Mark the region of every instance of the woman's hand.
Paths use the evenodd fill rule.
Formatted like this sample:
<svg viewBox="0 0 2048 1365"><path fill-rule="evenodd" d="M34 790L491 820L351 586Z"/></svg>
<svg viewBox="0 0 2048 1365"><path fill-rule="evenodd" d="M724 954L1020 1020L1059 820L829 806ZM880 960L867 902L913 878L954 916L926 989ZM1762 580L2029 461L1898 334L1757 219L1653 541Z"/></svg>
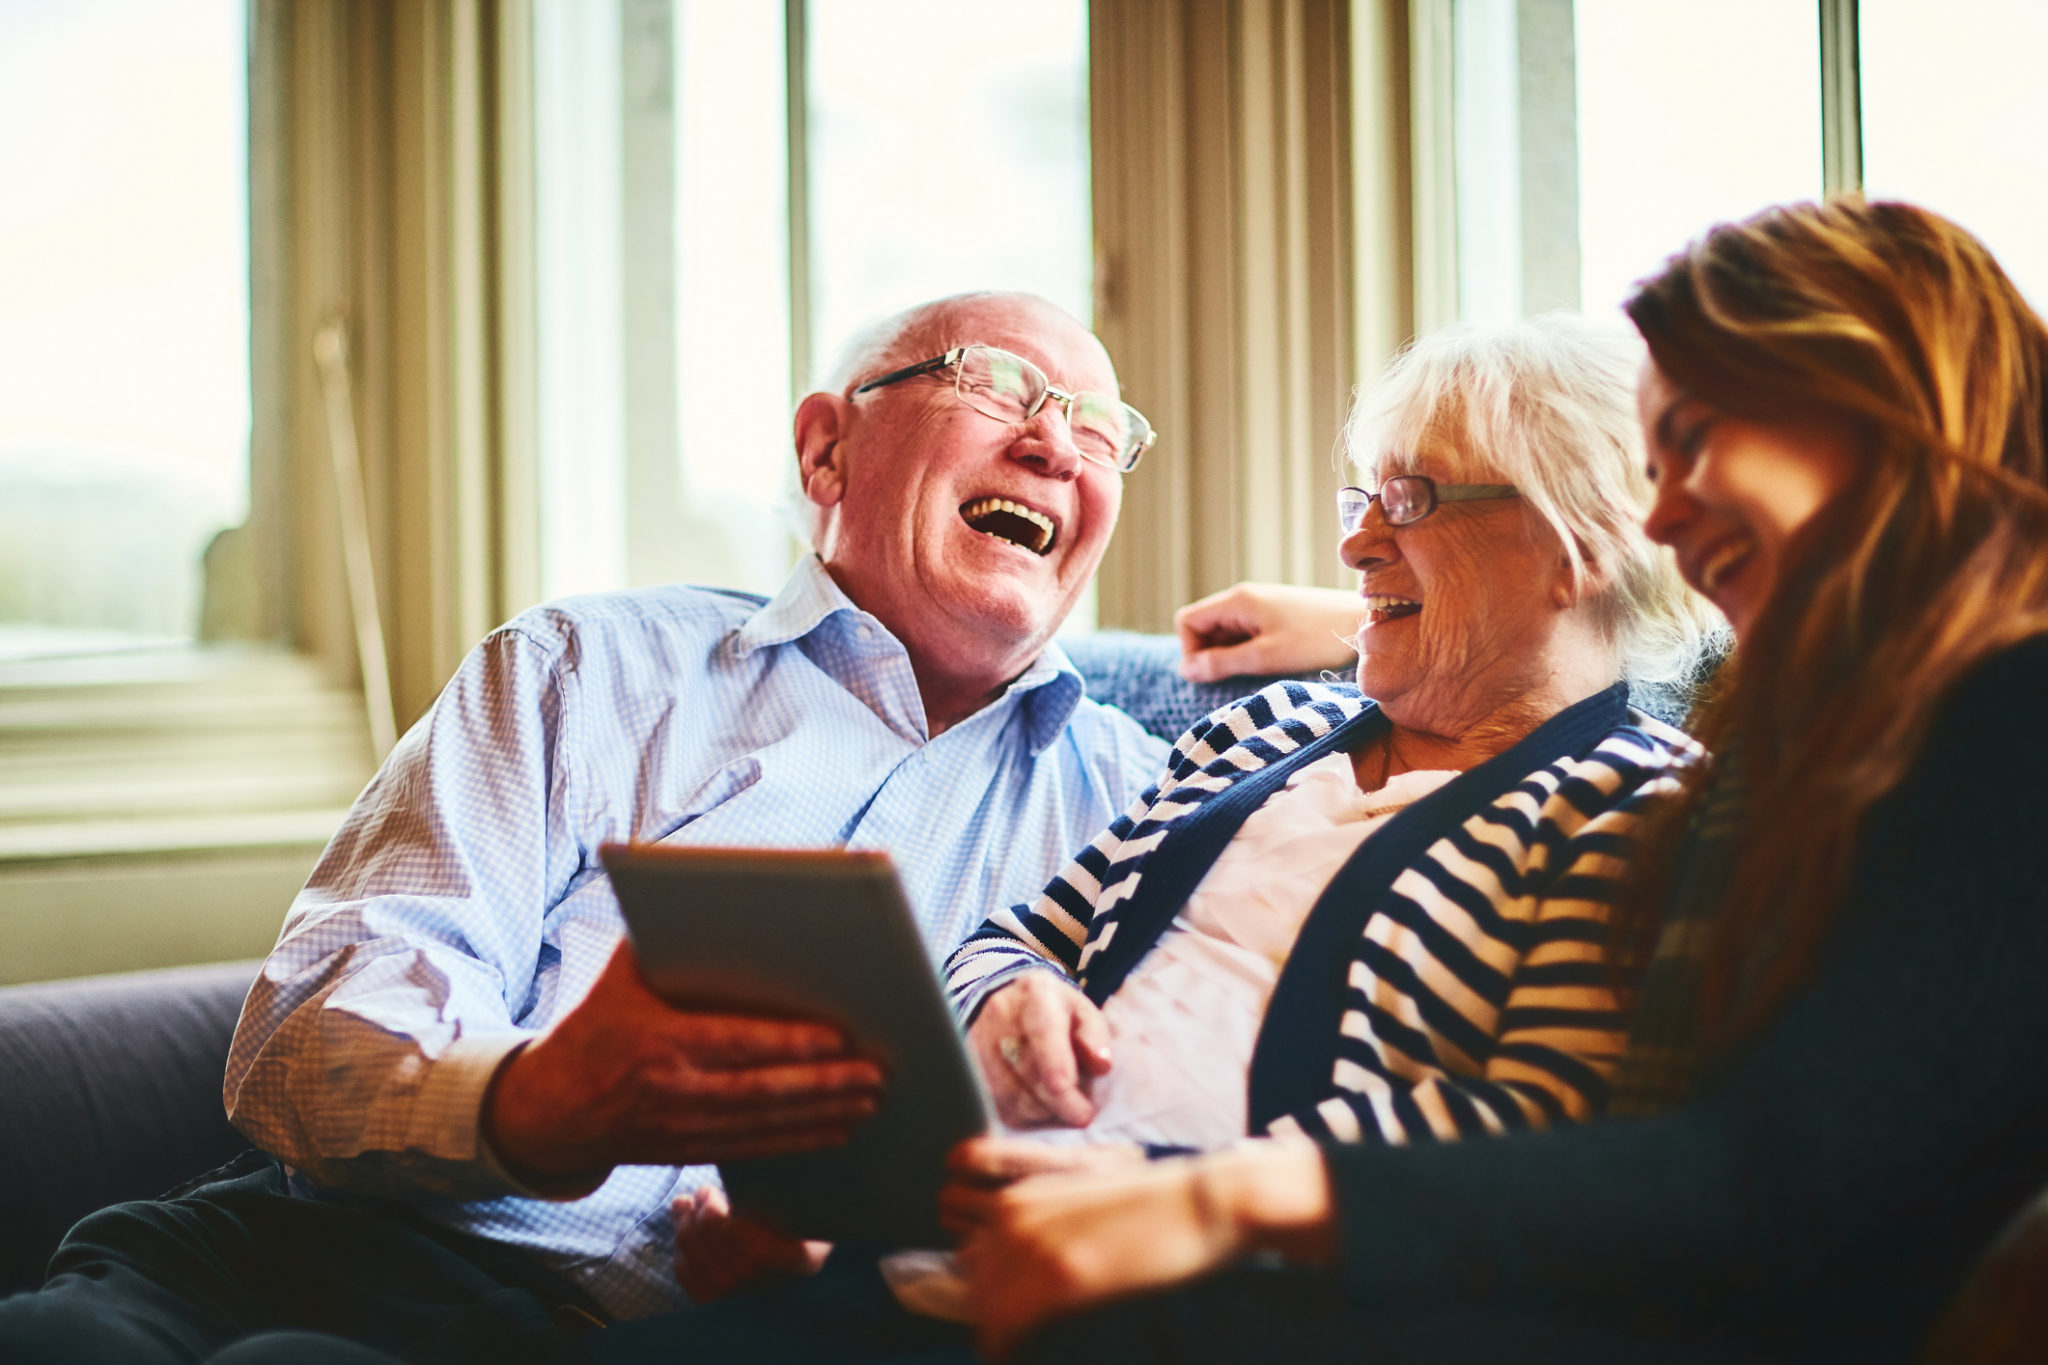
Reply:
<svg viewBox="0 0 2048 1365"><path fill-rule="evenodd" d="M704 1187L673 1200L672 1211L676 1233L675 1267L678 1282L695 1303L711 1302L769 1276L804 1276L817 1273L831 1250L832 1243L786 1238L752 1219L734 1216L722 1189Z"/></svg>
<svg viewBox="0 0 2048 1365"><path fill-rule="evenodd" d="M1364 604L1355 591L1244 582L1183 607L1176 613L1175 624L1183 652L1180 671L1190 682L1207 683L1244 675L1304 674L1319 668L1350 669L1357 663L1353 641L1364 613Z"/></svg>
<svg viewBox="0 0 2048 1365"><path fill-rule="evenodd" d="M1017 1181L1035 1176L1137 1169L1145 1163L1145 1152L1134 1143L1115 1142L1074 1145L1017 1138L987 1136L968 1139L954 1147L947 1160L951 1179L940 1195L941 1221L950 1231L965 1236L982 1227L999 1192Z"/></svg>
<svg viewBox="0 0 2048 1365"><path fill-rule="evenodd" d="M1097 1112L1089 1091L1093 1080L1111 1069L1108 1027L1097 1007L1075 988L1049 971L1031 970L998 989L984 1003L968 1033L1000 1119L1009 1127L1085 1126Z"/></svg>
<svg viewBox="0 0 2048 1365"><path fill-rule="evenodd" d="M1264 1140L1208 1156L1147 1163L1142 1167L1027 1178L992 1196L983 1225L960 1252L985 1351L1000 1357L1035 1326L1118 1298L1167 1288L1201 1276L1254 1251L1275 1250L1302 1264L1328 1263L1335 1251L1334 1212L1321 1150L1304 1139Z"/></svg>

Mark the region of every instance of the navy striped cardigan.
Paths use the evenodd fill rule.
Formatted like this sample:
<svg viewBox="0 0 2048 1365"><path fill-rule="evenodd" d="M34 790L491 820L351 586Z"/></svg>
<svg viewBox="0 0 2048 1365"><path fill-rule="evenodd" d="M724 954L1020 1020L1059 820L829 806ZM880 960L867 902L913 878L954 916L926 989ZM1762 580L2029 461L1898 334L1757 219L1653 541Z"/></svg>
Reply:
<svg viewBox="0 0 2048 1365"><path fill-rule="evenodd" d="M1341 1141L1392 1142L1444 1140L1589 1118L1601 1110L1626 1032L1601 950L1639 813L1699 750L1684 735L1628 707L1626 686L1618 685L1561 711L1514 746L1400 811L1360 846L1313 907L1279 977L1255 1046L1248 1085L1251 1132L1300 1132ZM1309 762L1367 744L1390 725L1377 706L1346 689L1283 681L1211 715L1176 742L1167 772L1055 878L1036 902L995 914L947 960L947 989L964 1019L991 993L1023 971L1054 967L1101 1006L1162 934L1247 816Z"/></svg>

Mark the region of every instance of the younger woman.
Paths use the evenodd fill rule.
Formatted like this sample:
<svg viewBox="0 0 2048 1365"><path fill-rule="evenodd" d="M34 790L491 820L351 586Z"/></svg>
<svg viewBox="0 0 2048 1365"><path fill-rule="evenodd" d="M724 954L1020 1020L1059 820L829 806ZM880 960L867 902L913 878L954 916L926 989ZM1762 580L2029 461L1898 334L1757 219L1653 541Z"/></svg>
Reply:
<svg viewBox="0 0 2048 1365"><path fill-rule="evenodd" d="M2041 834L2048 793L2048 332L1980 244L1948 221L1908 205L1844 202L1777 209L1713 230L1644 286L1627 307L1650 349L1639 397L1659 496L1647 526L1736 629L1739 657L1703 716L1701 738L1720 755L1689 790L1620 952L1650 958L1610 1123L1488 1142L1407 1148L1271 1142L1144 1170L1026 1180L992 1196L961 1188L955 1205L985 1222L966 1252L989 1342L1004 1349L1038 1325L1105 1301L1179 1284L1262 1250L1328 1271L1239 1271L1046 1333L1060 1359L1468 1359L1908 1360L1995 1231L2048 1177L2048 990L2048 839Z"/></svg>

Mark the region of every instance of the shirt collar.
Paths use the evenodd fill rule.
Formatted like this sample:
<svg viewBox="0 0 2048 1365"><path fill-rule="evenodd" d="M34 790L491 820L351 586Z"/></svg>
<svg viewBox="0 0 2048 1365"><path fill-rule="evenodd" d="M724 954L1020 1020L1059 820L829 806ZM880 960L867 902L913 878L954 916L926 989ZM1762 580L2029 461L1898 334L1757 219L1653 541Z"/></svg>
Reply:
<svg viewBox="0 0 2048 1365"><path fill-rule="evenodd" d="M1056 741L1071 719L1085 692L1083 679L1057 641L1049 642L1037 660L1006 688L1005 697L1022 696L1025 709L1027 745L1035 757Z"/></svg>
<svg viewBox="0 0 2048 1365"><path fill-rule="evenodd" d="M779 593L741 626L734 645L741 656L803 638L843 612L847 622L860 621L888 634L886 627L855 604L828 574L814 552L799 559ZM1027 744L1034 757L1049 747L1066 727L1085 692L1082 678L1058 643L1050 641L1040 657L1007 686L990 708L1001 706L1015 696L1024 710Z"/></svg>
<svg viewBox="0 0 2048 1365"><path fill-rule="evenodd" d="M788 643L808 635L831 617L843 612L858 617L867 617L825 571L815 552L799 559L777 595L740 626L735 649L742 657L762 648Z"/></svg>

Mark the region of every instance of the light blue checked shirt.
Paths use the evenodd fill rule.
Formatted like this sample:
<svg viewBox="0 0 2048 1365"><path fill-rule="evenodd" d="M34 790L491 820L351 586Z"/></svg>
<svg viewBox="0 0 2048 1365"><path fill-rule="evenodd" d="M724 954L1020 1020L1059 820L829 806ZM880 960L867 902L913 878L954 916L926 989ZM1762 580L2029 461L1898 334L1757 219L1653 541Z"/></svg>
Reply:
<svg viewBox="0 0 2048 1365"><path fill-rule="evenodd" d="M510 1049L553 1023L586 993L623 932L596 850L607 840L887 849L895 860L935 965L993 908L1027 900L1158 773L1167 748L1117 711L1094 704L1057 646L983 710L931 740L906 650L808 557L774 600L679 586L571 599L528 611L484 640L366 788L290 910L281 936L245 1006L229 1059L224 1093L231 1119L252 1141L294 1166L302 1193L328 1188L400 1197L449 1227L531 1249L620 1318L678 1306L669 1199L712 1178L710 1168L621 1167L592 1195L566 1203L527 1197L481 1146L478 1115L486 1083Z"/></svg>

